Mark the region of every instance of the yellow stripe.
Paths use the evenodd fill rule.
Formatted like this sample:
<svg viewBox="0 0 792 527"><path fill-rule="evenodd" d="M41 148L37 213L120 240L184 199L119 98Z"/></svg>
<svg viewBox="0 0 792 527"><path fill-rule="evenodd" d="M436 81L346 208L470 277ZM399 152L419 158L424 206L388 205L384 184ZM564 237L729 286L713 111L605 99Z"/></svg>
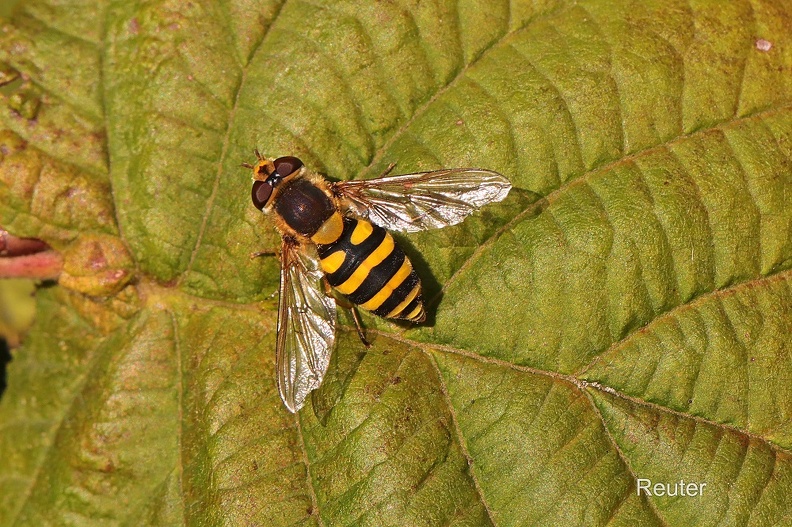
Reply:
<svg viewBox="0 0 792 527"><path fill-rule="evenodd" d="M386 233L385 237L379 246L363 261L346 281L339 285L336 289L343 294L351 294L359 287L369 274L371 269L383 261L394 249L394 241L391 235Z"/></svg>
<svg viewBox="0 0 792 527"><path fill-rule="evenodd" d="M311 238L312 241L317 244L329 244L336 241L341 236L343 229L343 218L337 211L322 224L318 230Z"/></svg>
<svg viewBox="0 0 792 527"><path fill-rule="evenodd" d="M357 220L358 222L350 238L351 243L354 245L358 245L367 239L373 231L373 227L368 221L364 220Z"/></svg>
<svg viewBox="0 0 792 527"><path fill-rule="evenodd" d="M386 315L387 318L392 318L396 316L409 305L418 294L419 294L421 287L419 282L407 296L404 301L399 304L399 305Z"/></svg>
<svg viewBox="0 0 792 527"><path fill-rule="evenodd" d="M327 274L331 274L337 271L343 263L345 259L345 254L343 250L339 250L334 252L325 258L320 260L320 264L323 271Z"/></svg>
<svg viewBox="0 0 792 527"><path fill-rule="evenodd" d="M412 269L411 263L408 258L405 257L403 263L399 269L394 275L382 288L375 296L361 305L365 309L372 311L378 308L389 298L392 293L409 275Z"/></svg>
<svg viewBox="0 0 792 527"><path fill-rule="evenodd" d="M419 304L409 315L405 317L408 320L414 320L423 310L423 305Z"/></svg>

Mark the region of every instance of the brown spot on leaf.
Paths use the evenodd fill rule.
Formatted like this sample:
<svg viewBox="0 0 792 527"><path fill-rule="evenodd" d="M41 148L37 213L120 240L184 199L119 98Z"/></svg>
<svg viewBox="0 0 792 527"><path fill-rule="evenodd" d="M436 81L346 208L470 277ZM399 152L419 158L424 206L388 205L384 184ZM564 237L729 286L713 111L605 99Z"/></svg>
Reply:
<svg viewBox="0 0 792 527"><path fill-rule="evenodd" d="M107 260L105 257L102 246L98 243L94 243L92 248L88 263L90 268L96 270L105 268L107 265Z"/></svg>

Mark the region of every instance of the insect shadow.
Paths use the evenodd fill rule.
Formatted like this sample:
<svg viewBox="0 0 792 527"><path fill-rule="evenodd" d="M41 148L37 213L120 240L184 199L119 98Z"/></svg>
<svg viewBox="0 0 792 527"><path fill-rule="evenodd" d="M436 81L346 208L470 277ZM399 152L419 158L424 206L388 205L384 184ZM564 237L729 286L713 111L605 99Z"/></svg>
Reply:
<svg viewBox="0 0 792 527"><path fill-rule="evenodd" d="M426 319L417 326L407 321L392 319L388 321L402 328L421 327L433 327L435 323L435 317L436 307L440 301L443 295L441 285L436 278L430 271L429 264L422 254L415 246L413 242L406 237L400 234L394 234L394 238L398 241L399 245L412 263L421 279L422 295L427 308L426 311Z"/></svg>

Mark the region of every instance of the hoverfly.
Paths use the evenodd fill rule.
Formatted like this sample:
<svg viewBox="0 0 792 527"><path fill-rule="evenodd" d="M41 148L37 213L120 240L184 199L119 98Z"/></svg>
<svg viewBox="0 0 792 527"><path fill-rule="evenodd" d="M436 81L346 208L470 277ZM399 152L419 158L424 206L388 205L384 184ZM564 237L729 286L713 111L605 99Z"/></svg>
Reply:
<svg viewBox="0 0 792 527"><path fill-rule="evenodd" d="M332 182L307 170L301 160L292 156L265 158L256 149L257 163L242 165L253 170L252 201L256 208L270 214L282 238L280 291L277 328L276 365L279 393L286 407L293 413L301 409L309 393L321 385L335 341L336 300L330 293L330 285L351 302L379 316L419 323L426 320L420 280L410 261L388 231L413 232L457 224L474 211L486 204L503 200L511 188L510 182L500 174L486 169L460 168L386 177L393 165L378 179ZM360 338L366 343L353 309Z"/></svg>

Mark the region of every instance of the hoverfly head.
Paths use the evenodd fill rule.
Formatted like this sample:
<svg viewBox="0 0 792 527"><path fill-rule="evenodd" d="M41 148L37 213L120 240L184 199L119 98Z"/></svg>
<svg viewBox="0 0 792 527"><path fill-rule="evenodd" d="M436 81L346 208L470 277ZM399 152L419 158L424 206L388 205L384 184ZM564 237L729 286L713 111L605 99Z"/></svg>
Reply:
<svg viewBox="0 0 792 527"><path fill-rule="evenodd" d="M254 204L259 210L263 210L268 206L272 199L274 191L283 180L300 172L304 165L301 160L293 156L284 156L273 160L262 156L257 149L254 151L259 161L254 165L246 165L253 170L253 177L254 181L252 191L252 200Z"/></svg>

